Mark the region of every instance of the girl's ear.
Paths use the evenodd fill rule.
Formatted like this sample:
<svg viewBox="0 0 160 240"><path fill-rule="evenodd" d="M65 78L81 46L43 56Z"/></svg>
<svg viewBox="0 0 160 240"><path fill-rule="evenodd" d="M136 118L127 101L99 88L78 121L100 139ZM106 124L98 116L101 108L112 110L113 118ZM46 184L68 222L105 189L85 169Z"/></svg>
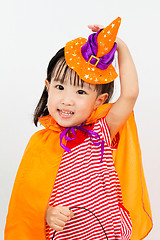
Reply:
<svg viewBox="0 0 160 240"><path fill-rule="evenodd" d="M48 80L46 78L45 83L46 86L48 91L49 91L49 88L50 84Z"/></svg>
<svg viewBox="0 0 160 240"><path fill-rule="evenodd" d="M94 109L94 110L101 105L106 101L108 97L108 93L102 93L104 94L100 94L97 98L95 102Z"/></svg>

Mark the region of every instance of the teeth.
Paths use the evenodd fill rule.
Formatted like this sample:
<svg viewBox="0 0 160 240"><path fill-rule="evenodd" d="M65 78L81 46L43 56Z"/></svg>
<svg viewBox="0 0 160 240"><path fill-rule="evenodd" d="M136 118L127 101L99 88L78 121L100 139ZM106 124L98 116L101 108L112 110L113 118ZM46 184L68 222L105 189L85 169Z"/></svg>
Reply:
<svg viewBox="0 0 160 240"><path fill-rule="evenodd" d="M65 115L72 115L73 113L74 112L69 112L61 110L59 111Z"/></svg>

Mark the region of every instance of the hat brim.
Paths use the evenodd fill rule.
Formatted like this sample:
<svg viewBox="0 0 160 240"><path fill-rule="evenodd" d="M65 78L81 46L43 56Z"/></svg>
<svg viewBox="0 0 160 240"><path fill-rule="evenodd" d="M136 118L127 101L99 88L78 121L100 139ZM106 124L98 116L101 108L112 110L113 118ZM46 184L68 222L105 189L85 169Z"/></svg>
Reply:
<svg viewBox="0 0 160 240"><path fill-rule="evenodd" d="M65 57L67 65L77 73L81 79L88 83L93 84L105 84L109 83L113 81L117 78L118 75L115 70L111 63L106 70L102 70L100 69L95 66L91 65L91 63L87 62L83 57L81 53L81 48L87 41L87 39L83 38L80 37L67 43L65 47Z"/></svg>

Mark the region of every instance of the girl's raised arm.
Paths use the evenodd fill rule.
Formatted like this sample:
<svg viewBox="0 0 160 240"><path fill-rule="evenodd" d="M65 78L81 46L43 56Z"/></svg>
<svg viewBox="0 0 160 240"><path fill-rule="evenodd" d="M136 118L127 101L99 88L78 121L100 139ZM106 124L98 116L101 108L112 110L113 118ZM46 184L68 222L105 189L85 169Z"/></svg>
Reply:
<svg viewBox="0 0 160 240"><path fill-rule="evenodd" d="M121 85L121 93L119 98L113 105L111 109L107 115L106 118L110 131L111 138L112 140L115 135L119 129L128 118L132 111L139 93L138 83L138 79L136 69L129 50L127 46L121 39L117 38L116 40L117 44L118 57L119 67L119 74Z"/></svg>

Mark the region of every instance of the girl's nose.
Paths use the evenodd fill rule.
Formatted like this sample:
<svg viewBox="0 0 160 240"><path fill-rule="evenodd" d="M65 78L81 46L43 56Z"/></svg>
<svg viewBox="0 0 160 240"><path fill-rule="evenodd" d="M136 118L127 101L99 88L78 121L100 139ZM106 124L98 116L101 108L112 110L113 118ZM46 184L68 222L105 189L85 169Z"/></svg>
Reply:
<svg viewBox="0 0 160 240"><path fill-rule="evenodd" d="M61 103L67 106L73 106L74 105L74 101L71 95L70 97L70 94L65 94L65 95L62 100Z"/></svg>

